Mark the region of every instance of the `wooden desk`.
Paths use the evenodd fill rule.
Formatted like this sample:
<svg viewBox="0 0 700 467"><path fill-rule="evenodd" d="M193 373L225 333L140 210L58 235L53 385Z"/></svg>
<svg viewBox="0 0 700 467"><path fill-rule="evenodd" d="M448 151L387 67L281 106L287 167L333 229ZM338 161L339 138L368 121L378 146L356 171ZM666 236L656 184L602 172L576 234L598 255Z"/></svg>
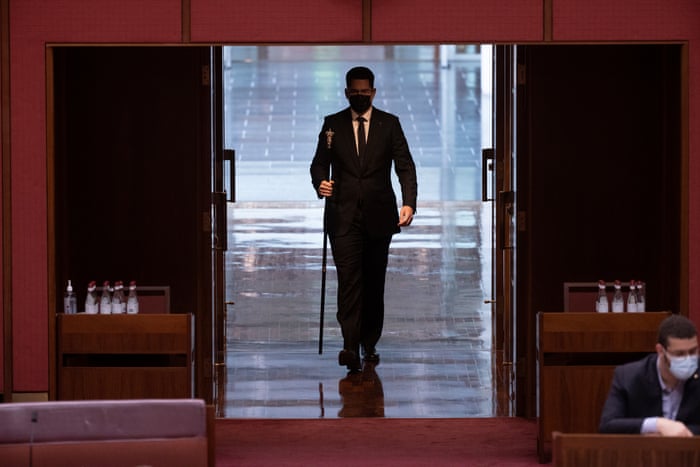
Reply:
<svg viewBox="0 0 700 467"><path fill-rule="evenodd" d="M602 408L607 397L615 366L638 359L654 351L657 336L658 324L671 313L665 312L625 313L542 313L538 313L538 370L539 376L538 455L541 462L546 462L551 455L552 432L556 431L568 433L597 433Z"/></svg>
<svg viewBox="0 0 700 467"><path fill-rule="evenodd" d="M555 432L553 436L553 467L636 467L640 466L661 467L700 467L700 437L684 438L677 438L637 435L566 434Z"/></svg>
<svg viewBox="0 0 700 467"><path fill-rule="evenodd" d="M185 398L192 397L192 316L187 314L113 315L57 314L57 346L58 370L57 399L62 400L91 399Z"/></svg>

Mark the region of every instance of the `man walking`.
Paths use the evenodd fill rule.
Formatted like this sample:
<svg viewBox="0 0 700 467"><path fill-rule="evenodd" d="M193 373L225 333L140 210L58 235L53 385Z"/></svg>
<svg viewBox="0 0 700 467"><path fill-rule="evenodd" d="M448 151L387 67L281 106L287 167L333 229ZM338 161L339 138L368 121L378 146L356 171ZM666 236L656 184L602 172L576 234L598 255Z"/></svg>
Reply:
<svg viewBox="0 0 700 467"><path fill-rule="evenodd" d="M361 370L360 349L365 360L376 363L380 360L375 348L382 334L384 315L384 289L389 247L393 235L411 224L416 209L417 183L415 165L398 118L371 106L377 91L374 87L374 74L367 67L354 67L347 72L345 95L351 105L339 112L325 117L310 170L312 183L319 197L326 198L325 223L338 276L337 319L341 327L344 345L339 354L339 364L351 371ZM392 164L401 184L402 206L399 211L391 180Z"/></svg>

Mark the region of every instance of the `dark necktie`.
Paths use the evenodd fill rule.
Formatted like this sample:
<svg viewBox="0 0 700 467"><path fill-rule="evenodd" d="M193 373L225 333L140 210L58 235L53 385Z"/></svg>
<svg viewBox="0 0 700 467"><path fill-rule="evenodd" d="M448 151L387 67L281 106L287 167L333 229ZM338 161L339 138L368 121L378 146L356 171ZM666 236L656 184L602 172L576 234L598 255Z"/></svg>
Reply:
<svg viewBox="0 0 700 467"><path fill-rule="evenodd" d="M366 144L366 140L364 123L366 119L362 117L357 117L358 127L357 133L358 137L358 155L361 159L365 150Z"/></svg>

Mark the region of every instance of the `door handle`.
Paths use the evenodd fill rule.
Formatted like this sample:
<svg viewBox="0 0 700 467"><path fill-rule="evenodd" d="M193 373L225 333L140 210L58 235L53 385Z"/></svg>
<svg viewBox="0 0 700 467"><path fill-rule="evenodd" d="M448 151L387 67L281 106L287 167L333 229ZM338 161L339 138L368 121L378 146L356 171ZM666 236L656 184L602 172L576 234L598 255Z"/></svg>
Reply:
<svg viewBox="0 0 700 467"><path fill-rule="evenodd" d="M228 162L229 170L229 183L230 191L226 201L231 202L235 202L235 150L231 149L226 149L223 151L224 155L224 163Z"/></svg>
<svg viewBox="0 0 700 467"><path fill-rule="evenodd" d="M482 202L493 201L493 199L488 197L488 172L493 170L493 161L495 156L495 152L493 148L483 148L482 151Z"/></svg>

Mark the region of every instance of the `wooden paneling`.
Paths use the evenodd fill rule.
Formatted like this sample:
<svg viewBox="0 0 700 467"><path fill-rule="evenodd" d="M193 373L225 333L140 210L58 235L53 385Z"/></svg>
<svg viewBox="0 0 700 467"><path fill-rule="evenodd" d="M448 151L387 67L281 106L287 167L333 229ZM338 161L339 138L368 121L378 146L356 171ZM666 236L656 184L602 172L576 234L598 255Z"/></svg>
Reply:
<svg viewBox="0 0 700 467"><path fill-rule="evenodd" d="M191 316L187 314L173 315L67 315L59 314L59 347L62 354L142 354L185 354L190 352L190 337L189 333Z"/></svg>
<svg viewBox="0 0 700 467"><path fill-rule="evenodd" d="M600 353L611 352L653 352L657 337L657 329L660 322L670 314L668 312L626 313L540 313L540 332L538 348L540 352L596 352Z"/></svg>
<svg viewBox="0 0 700 467"><path fill-rule="evenodd" d="M541 412L538 428L544 435L544 439L548 442L553 431L571 432L596 431L599 424L602 405L598 406L600 401L605 401L607 396L615 367L610 365L590 366L585 366L550 365L543 369L544 386L540 389L543 393L545 410ZM583 405L578 405L579 401L584 401Z"/></svg>
<svg viewBox="0 0 700 467"><path fill-rule="evenodd" d="M643 466L666 467L694 467L700 465L700 437L685 438L632 435L572 434L562 433L555 433L553 439L553 467L636 467Z"/></svg>
<svg viewBox="0 0 700 467"><path fill-rule="evenodd" d="M58 400L114 399L135 398L187 398L192 397L191 391L183 390L191 385L191 378L178 368L158 367L141 368L135 367L66 367L61 370L58 388Z"/></svg>
<svg viewBox="0 0 700 467"><path fill-rule="evenodd" d="M59 314L57 327L58 339L58 399L64 400L87 399L170 398L186 398L192 396L192 339L192 316L188 314L152 315L67 315Z"/></svg>

